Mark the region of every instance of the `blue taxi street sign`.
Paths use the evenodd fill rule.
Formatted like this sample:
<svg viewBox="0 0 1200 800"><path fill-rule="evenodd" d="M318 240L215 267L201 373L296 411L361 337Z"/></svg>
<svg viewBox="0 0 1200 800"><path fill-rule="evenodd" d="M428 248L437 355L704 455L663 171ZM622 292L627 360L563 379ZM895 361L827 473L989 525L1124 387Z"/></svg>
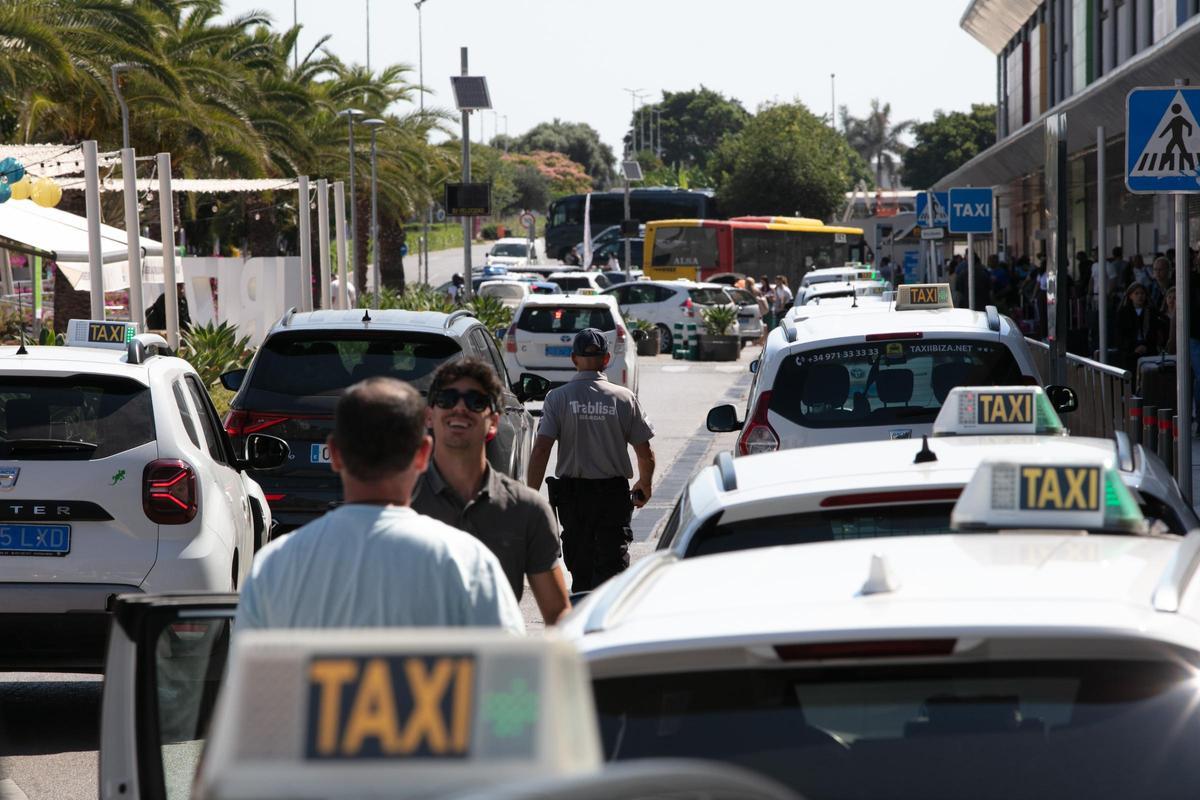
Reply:
<svg viewBox="0 0 1200 800"><path fill-rule="evenodd" d="M1168 87L1133 89L1126 97L1126 185L1131 193L1200 193L1200 124L1196 121L1200 110L1200 88Z"/></svg>
<svg viewBox="0 0 1200 800"><path fill-rule="evenodd" d="M948 224L947 209L949 201L949 192L934 192L934 216L932 227L944 227ZM921 227L930 227L926 218L928 199L928 192L921 192L917 193L916 215L917 225Z"/></svg>
<svg viewBox="0 0 1200 800"><path fill-rule="evenodd" d="M993 195L992 188L952 188L949 192L948 225L950 232L957 233L989 234L993 232Z"/></svg>

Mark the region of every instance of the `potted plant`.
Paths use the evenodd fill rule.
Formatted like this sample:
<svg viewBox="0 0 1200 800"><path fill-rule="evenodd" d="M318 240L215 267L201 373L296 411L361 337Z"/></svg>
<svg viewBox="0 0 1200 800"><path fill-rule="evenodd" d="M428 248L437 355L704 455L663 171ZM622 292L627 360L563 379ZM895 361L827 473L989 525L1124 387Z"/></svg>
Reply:
<svg viewBox="0 0 1200 800"><path fill-rule="evenodd" d="M642 331L643 337L636 344L636 351L638 356L658 356L661 351L661 343L660 332L654 323L633 317L629 317L626 322L630 331Z"/></svg>
<svg viewBox="0 0 1200 800"><path fill-rule="evenodd" d="M733 361L738 359L740 352L740 336L728 333L736 323L738 311L736 305L707 307L702 312L702 321L705 332L699 336L699 359L709 361Z"/></svg>

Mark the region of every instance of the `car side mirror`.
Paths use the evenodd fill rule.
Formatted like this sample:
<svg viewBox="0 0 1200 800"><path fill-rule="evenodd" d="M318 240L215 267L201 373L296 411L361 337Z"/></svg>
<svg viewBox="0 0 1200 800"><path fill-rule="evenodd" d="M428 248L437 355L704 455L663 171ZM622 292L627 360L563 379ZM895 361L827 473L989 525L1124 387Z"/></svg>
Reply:
<svg viewBox="0 0 1200 800"><path fill-rule="evenodd" d="M551 388L549 380L541 376L530 373L522 373L518 381L513 384L513 391L521 402L525 402L543 400Z"/></svg>
<svg viewBox="0 0 1200 800"><path fill-rule="evenodd" d="M639 329L634 329L631 334L633 339L637 344L644 341L646 337L646 331Z"/></svg>
<svg viewBox="0 0 1200 800"><path fill-rule="evenodd" d="M239 390L247 373L247 369L236 369L222 373L219 377L220 382L225 389L235 392Z"/></svg>
<svg viewBox="0 0 1200 800"><path fill-rule="evenodd" d="M1078 396L1074 389L1067 386L1059 385L1049 385L1045 387L1045 392L1055 409L1060 414L1069 413L1078 409Z"/></svg>
<svg viewBox="0 0 1200 800"><path fill-rule="evenodd" d="M749 371L756 374L760 367L760 359L755 359L750 362L749 367Z"/></svg>
<svg viewBox="0 0 1200 800"><path fill-rule="evenodd" d="M725 404L713 408L708 412L706 422L707 429L711 432L729 432L741 430L744 423L737 418L737 410L733 405Z"/></svg>
<svg viewBox="0 0 1200 800"><path fill-rule="evenodd" d="M252 468L261 470L278 468L286 464L290 456L290 448L287 442L277 437L265 434L256 433L248 435L245 445L244 461L246 465Z"/></svg>

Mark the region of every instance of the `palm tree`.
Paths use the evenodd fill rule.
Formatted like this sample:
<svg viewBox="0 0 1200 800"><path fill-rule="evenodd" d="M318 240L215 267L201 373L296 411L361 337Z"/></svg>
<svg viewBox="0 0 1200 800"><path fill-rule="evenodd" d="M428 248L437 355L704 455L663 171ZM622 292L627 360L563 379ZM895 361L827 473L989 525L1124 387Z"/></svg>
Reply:
<svg viewBox="0 0 1200 800"><path fill-rule="evenodd" d="M848 142L868 163L874 165L876 185L882 187L885 171L888 176L888 184L893 185L898 161L909 147L900 139L916 122L907 120L892 124L890 103L880 104L879 98L871 100L870 112L863 118L852 117L845 106L841 106L841 118L844 134Z"/></svg>

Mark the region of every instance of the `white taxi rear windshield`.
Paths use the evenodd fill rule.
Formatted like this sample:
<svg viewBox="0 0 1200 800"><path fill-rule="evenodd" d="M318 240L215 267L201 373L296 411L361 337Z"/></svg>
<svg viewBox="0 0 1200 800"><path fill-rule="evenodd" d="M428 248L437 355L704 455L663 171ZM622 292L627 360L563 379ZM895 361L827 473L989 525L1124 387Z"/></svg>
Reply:
<svg viewBox="0 0 1200 800"><path fill-rule="evenodd" d="M612 761L659 757L711 759L736 764L775 779L809 800L841 798L1033 800L1114 800L1137 797L1177 800L1194 797L1200 782L1200 759L1195 758L1195 743L1200 740L1200 694L1194 665L1183 661L1091 659L1084 660L956 661L937 659L922 664L827 666L814 660L792 666L787 662L819 647L777 645L780 667L599 679L593 685L605 756ZM914 645L931 650L954 648L955 639L917 641Z"/></svg>
<svg viewBox="0 0 1200 800"><path fill-rule="evenodd" d="M155 440L150 388L136 381L118 376L78 374L44 377L9 375L0 378L0 414L4 427L0 440L0 457L30 460L85 460L110 456Z"/></svg>
<svg viewBox="0 0 1200 800"><path fill-rule="evenodd" d="M957 386L1022 385L1027 383L1008 347L995 341L941 338L934 340L875 341L789 353L783 357L772 390L769 409L795 424L815 428L839 428L911 423L932 423L950 390Z"/></svg>
<svg viewBox="0 0 1200 800"><path fill-rule="evenodd" d="M574 307L569 306L530 306L523 310L517 322L517 330L540 334L554 333L573 334L588 328L593 328L603 331L615 331L615 321L611 312L607 307L599 306Z"/></svg>

